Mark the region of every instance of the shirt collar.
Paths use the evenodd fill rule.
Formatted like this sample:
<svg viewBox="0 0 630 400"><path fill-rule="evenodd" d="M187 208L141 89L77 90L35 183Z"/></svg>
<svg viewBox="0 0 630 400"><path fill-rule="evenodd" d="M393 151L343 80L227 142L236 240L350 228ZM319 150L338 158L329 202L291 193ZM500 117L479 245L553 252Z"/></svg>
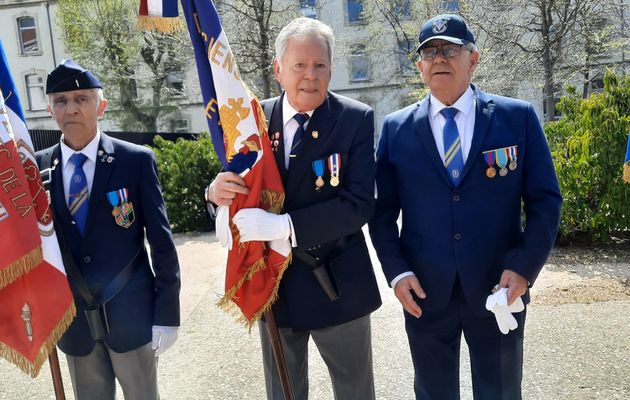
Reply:
<svg viewBox="0 0 630 400"><path fill-rule="evenodd" d="M97 130L95 137L82 149L78 152L69 147L64 141L64 136L62 135L60 142L61 151L62 157L62 167L65 168L71 156L76 153L83 153L87 158L93 162L96 162L97 153L101 135L100 130Z"/></svg>
<svg viewBox="0 0 630 400"><path fill-rule="evenodd" d="M467 115L473 111L475 97L471 87L469 85L467 89L460 97L451 107L456 108L460 112L465 115ZM432 118L436 117L436 116L442 109L448 107L439 100L434 96L430 96L430 114Z"/></svg>
<svg viewBox="0 0 630 400"><path fill-rule="evenodd" d="M289 104L287 93L286 95L286 91L283 97L282 111L283 109L283 126L287 126L286 125L298 112ZM304 112L309 116L309 118L313 116L314 110Z"/></svg>

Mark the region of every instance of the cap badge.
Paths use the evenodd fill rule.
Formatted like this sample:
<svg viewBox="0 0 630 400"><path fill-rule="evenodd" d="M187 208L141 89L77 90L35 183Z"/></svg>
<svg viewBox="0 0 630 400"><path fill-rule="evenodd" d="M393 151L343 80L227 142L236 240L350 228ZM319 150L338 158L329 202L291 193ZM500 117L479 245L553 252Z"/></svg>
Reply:
<svg viewBox="0 0 630 400"><path fill-rule="evenodd" d="M432 29L433 33L438 34L442 33L446 31L448 22L447 19L438 19L433 22L433 24Z"/></svg>

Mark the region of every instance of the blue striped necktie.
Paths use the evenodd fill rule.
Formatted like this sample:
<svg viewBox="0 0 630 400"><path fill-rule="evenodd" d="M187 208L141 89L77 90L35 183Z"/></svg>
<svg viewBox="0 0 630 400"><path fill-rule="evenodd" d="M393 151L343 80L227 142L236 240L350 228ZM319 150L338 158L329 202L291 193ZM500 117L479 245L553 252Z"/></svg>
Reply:
<svg viewBox="0 0 630 400"><path fill-rule="evenodd" d="M440 112L446 120L443 130L444 158L444 164L454 185L457 186L460 180L463 166L463 158L461 148L461 144L457 125L455 120L455 116L458 112L457 108L450 107L442 109Z"/></svg>
<svg viewBox="0 0 630 400"><path fill-rule="evenodd" d="M74 170L70 182L68 198L68 208L72 216L81 235L84 234L88 208L88 198L89 196L86 176L82 167L87 158L87 156L82 153L76 153L71 156L69 160L74 166Z"/></svg>
<svg viewBox="0 0 630 400"><path fill-rule="evenodd" d="M302 113L296 113L293 118L294 118L298 124L298 127L294 135L292 142L289 158L289 162L296 157L299 146L302 140L305 133L304 125L308 120L309 118L308 114Z"/></svg>

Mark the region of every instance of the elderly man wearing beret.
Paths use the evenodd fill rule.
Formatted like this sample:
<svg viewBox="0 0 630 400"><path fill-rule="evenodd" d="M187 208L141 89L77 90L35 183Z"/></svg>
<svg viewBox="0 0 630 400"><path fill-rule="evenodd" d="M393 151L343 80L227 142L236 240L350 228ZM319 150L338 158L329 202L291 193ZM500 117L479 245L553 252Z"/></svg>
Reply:
<svg viewBox="0 0 630 400"><path fill-rule="evenodd" d="M151 150L109 137L99 130L98 121L104 114L107 105L99 80L90 72L67 58L49 74L46 84L50 112L63 134L59 143L36 154L44 176L50 175L49 187L54 219L67 273L77 308L77 316L57 345L66 354L76 400L115 400L116 379L122 388L126 399L158 400L157 357L176 341L179 323L179 301L180 279L178 260L157 175L156 163ZM151 247L151 265L145 243L145 236Z"/></svg>
<svg viewBox="0 0 630 400"><path fill-rule="evenodd" d="M375 212L369 224L372 240L386 276L405 311L405 323L415 371L416 399L459 399L459 375L460 343L463 334L470 352L474 399L521 399L521 389L525 314L524 305L529 299L528 287L534 283L553 245L559 222L561 197L548 145L532 105L521 101L485 93L471 82L479 57L474 37L463 19L456 15L439 15L428 21L420 31L417 65L430 92L425 99L385 117L377 151L377 198ZM401 213L403 222L400 231L397 222Z"/></svg>

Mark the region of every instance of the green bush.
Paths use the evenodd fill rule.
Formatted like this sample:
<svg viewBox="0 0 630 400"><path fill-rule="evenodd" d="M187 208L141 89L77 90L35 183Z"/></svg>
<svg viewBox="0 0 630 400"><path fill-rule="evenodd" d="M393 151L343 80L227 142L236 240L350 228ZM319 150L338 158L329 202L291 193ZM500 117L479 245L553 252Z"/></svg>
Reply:
<svg viewBox="0 0 630 400"><path fill-rule="evenodd" d="M160 181L162 186L169 219L173 232L204 231L213 229L214 223L207 218L205 201L203 197L205 187L216 175L222 167L216 156L209 134L204 132L197 140L185 140L181 138L174 143L157 136L153 139L156 146L152 148L156 155Z"/></svg>
<svg viewBox="0 0 630 400"><path fill-rule="evenodd" d="M563 115L561 120L546 124L545 131L548 138L560 184L562 194L564 199L559 238L561 243L584 239L594 243L604 243L610 240L611 236L626 235L630 232L630 185L625 185L622 179L622 171L626 145L630 126L630 78L617 76L609 70L604 76L604 92L592 95L586 99L581 99L574 89L569 88L569 94L561 99L557 107Z"/></svg>

